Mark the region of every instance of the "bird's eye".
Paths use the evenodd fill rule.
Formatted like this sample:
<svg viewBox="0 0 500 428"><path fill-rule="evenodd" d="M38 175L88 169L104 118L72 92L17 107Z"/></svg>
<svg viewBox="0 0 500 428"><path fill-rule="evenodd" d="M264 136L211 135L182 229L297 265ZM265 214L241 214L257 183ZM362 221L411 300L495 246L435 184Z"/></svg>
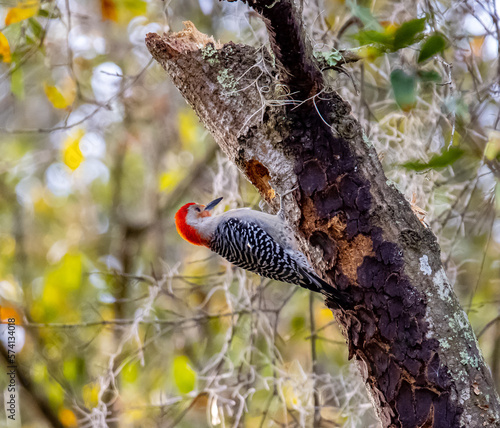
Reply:
<svg viewBox="0 0 500 428"><path fill-rule="evenodd" d="M201 212L201 209L199 207L195 207L195 211L197 212Z"/></svg>

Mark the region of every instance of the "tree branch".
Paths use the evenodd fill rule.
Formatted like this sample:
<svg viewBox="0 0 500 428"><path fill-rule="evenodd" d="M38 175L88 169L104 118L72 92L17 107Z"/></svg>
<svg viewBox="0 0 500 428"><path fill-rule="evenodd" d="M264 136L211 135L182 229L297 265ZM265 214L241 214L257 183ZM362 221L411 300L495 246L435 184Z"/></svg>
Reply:
<svg viewBox="0 0 500 428"><path fill-rule="evenodd" d="M302 18L296 11L293 1L289 0L280 1L270 0L242 0L260 14L267 29L272 50L282 68L281 79L289 88L294 97L301 99L306 99L316 94L322 82L322 75L311 55L312 51L310 44L306 43ZM232 3L238 0L227 0Z"/></svg>
<svg viewBox="0 0 500 428"><path fill-rule="evenodd" d="M351 107L328 87L315 65L298 16L290 1L248 1L266 20L273 52L281 64L278 68L266 50L230 43L221 46L188 23L184 32L164 36L148 33L146 43L153 56L168 72L172 80L226 154L255 186L275 210L278 206L276 195L298 186L294 199L286 197L286 214L314 267L352 297L353 307L338 311L327 297L326 304L332 309L348 342L350 357L356 360L384 427L441 427L470 426L468 421L481 421L482 426L496 426L500 418L499 400L470 325L447 279L441 264L439 247L432 232L420 223L403 195L388 183L374 149L356 120L350 115Z"/></svg>

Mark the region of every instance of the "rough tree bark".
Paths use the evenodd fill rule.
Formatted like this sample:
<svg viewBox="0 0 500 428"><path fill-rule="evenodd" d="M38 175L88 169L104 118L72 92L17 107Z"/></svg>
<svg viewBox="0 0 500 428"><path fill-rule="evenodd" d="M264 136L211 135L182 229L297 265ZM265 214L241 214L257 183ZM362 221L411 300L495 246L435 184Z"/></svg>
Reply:
<svg viewBox="0 0 500 428"><path fill-rule="evenodd" d="M170 77L225 153L257 188L275 210L278 204L276 195L298 186L292 197L286 197L287 215L315 268L340 289L350 293L354 302L353 307L340 310L326 299L348 341L349 355L357 361L383 427L491 427L500 425L500 403L491 378L466 315L460 306L442 268L439 246L433 233L419 222L403 195L387 181L376 153L351 112L350 105L330 90L312 55L310 46L304 35L301 19L291 1L249 0L248 4L262 16L268 30L273 56L265 50L232 43L221 45L212 38L198 32L190 22L181 33L163 35L147 34L146 42L151 54L168 72Z"/></svg>

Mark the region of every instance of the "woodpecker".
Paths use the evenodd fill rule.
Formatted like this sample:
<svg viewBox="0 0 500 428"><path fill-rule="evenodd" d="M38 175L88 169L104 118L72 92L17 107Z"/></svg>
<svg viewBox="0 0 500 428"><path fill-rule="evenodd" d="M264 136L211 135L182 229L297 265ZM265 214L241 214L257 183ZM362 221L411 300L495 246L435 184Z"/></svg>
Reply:
<svg viewBox="0 0 500 428"><path fill-rule="evenodd" d="M181 237L192 244L206 247L237 266L267 278L298 285L313 291L325 294L339 306L344 308L349 300L339 291L316 275L309 263L305 255L298 250L298 244L291 229L283 220L280 215L273 215L245 208L230 210L220 215L212 216L212 209L224 198L220 197L205 205L194 203L189 203L181 207L175 215L176 228Z"/></svg>

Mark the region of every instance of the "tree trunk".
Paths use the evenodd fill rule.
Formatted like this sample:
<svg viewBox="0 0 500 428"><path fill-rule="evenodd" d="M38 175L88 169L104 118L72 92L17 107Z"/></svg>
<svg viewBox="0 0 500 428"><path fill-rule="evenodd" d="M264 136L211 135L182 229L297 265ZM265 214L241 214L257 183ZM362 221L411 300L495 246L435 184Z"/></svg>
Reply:
<svg viewBox="0 0 500 428"><path fill-rule="evenodd" d="M352 295L353 307L340 310L327 298L326 303L333 311L348 342L350 358L356 358L383 427L492 427L500 424L500 405L489 370L486 366L466 315L460 306L441 265L439 246L433 233L418 221L405 197L387 181L375 151L350 111L350 105L329 89L313 57L302 27L302 22L291 1L256 0L247 2L264 18L274 56L265 50L232 43L221 45L198 31L189 21L184 32L160 36L150 32L145 41L153 56L168 72L171 78L225 153L257 188L275 210L279 205L276 195L298 186L292 197L285 198L286 214L314 267L340 289Z"/></svg>

